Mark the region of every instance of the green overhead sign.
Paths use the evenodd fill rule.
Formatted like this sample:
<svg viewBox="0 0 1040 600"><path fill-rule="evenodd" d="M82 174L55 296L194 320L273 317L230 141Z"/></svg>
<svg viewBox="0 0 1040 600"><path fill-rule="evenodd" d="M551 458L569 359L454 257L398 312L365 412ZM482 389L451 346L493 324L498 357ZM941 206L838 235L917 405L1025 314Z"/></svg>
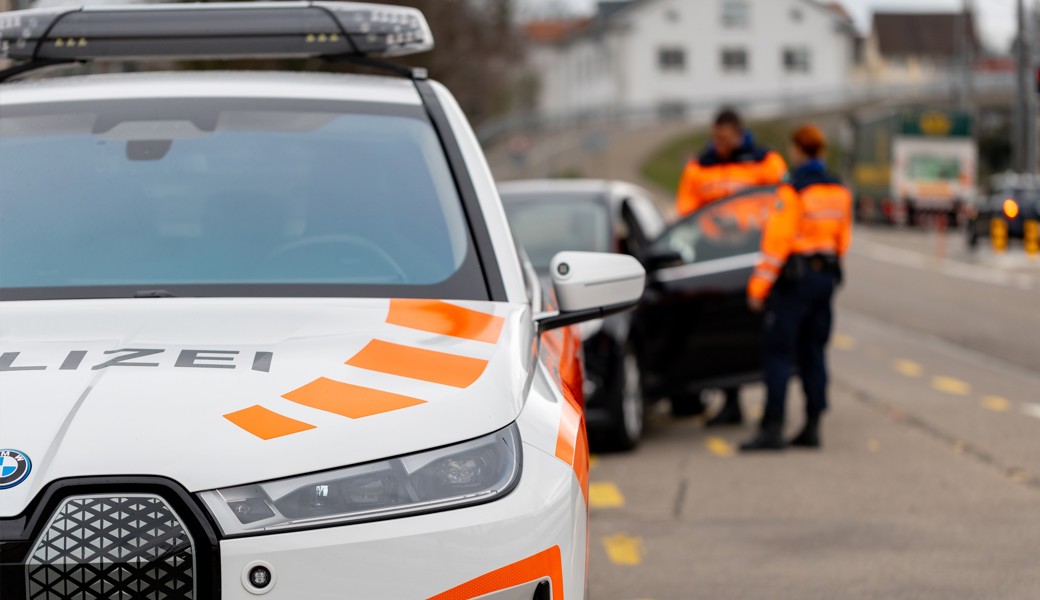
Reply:
<svg viewBox="0 0 1040 600"><path fill-rule="evenodd" d="M971 115L966 112L932 109L905 110L901 115L900 133L904 135L931 137L973 137L973 120Z"/></svg>

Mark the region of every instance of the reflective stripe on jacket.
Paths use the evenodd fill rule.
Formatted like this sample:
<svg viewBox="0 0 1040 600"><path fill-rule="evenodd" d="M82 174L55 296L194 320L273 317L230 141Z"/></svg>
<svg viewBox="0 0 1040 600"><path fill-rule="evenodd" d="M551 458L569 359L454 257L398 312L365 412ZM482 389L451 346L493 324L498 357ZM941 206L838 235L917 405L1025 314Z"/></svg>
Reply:
<svg viewBox="0 0 1040 600"><path fill-rule="evenodd" d="M750 187L775 185L782 182L787 173L787 166L783 158L777 153L756 147L749 142L728 159L722 159L714 150L710 150L696 160L692 160L687 164L680 181L677 199L677 211L680 216L685 216L710 203L732 195Z"/></svg>
<svg viewBox="0 0 1040 600"><path fill-rule="evenodd" d="M820 162L814 162L796 171L792 184L781 186L778 192L779 199L766 224L763 234L761 247L762 255L748 284L748 295L752 298L765 300L791 256L820 254L841 257L847 252L851 241L852 215L852 196L848 189L827 173Z"/></svg>

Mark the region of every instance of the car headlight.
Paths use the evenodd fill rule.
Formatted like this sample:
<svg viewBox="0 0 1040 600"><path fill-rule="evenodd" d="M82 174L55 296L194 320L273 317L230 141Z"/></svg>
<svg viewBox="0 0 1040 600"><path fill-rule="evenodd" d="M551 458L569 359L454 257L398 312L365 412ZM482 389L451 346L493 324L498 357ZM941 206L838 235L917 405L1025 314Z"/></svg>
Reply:
<svg viewBox="0 0 1040 600"><path fill-rule="evenodd" d="M510 492L519 480L522 456L518 428L514 424L493 434L455 445L406 456L330 471L273 481L203 492L199 495L226 535L273 532L379 519L430 512L487 502Z"/></svg>

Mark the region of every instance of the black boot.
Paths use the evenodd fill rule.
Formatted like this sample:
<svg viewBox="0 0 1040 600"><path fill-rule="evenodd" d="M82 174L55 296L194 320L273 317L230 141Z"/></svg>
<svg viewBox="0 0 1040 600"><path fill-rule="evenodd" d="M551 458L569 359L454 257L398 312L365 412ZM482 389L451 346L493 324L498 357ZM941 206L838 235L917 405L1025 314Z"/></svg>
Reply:
<svg viewBox="0 0 1040 600"><path fill-rule="evenodd" d="M741 452L772 451L779 451L784 449L786 445L782 435L783 424L778 422L767 422L763 421L759 431L753 439L741 445Z"/></svg>
<svg viewBox="0 0 1040 600"><path fill-rule="evenodd" d="M717 414L707 421L706 427L732 426L737 426L743 424L743 414L739 398L727 396L724 405Z"/></svg>
<svg viewBox="0 0 1040 600"><path fill-rule="evenodd" d="M819 431L819 422L820 418L817 414L808 416L804 427L800 433L790 443L791 446L816 449L821 447L821 441Z"/></svg>

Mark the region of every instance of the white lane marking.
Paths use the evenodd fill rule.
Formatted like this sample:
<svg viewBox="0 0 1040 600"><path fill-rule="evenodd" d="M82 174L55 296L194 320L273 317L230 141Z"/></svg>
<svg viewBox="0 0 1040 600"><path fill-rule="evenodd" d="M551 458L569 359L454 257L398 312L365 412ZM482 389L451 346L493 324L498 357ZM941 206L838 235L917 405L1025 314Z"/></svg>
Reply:
<svg viewBox="0 0 1040 600"><path fill-rule="evenodd" d="M1027 404L1022 407L1022 412L1027 415L1035 418L1040 419L1040 404Z"/></svg>
<svg viewBox="0 0 1040 600"><path fill-rule="evenodd" d="M1028 291L1036 288L1036 281L1032 275L1019 273L1010 273L1000 270L997 266L991 267L968 264L950 260L942 260L912 251L889 246L868 240L859 240L854 250L855 253L878 261L905 267L931 271L973 282L1014 288Z"/></svg>

